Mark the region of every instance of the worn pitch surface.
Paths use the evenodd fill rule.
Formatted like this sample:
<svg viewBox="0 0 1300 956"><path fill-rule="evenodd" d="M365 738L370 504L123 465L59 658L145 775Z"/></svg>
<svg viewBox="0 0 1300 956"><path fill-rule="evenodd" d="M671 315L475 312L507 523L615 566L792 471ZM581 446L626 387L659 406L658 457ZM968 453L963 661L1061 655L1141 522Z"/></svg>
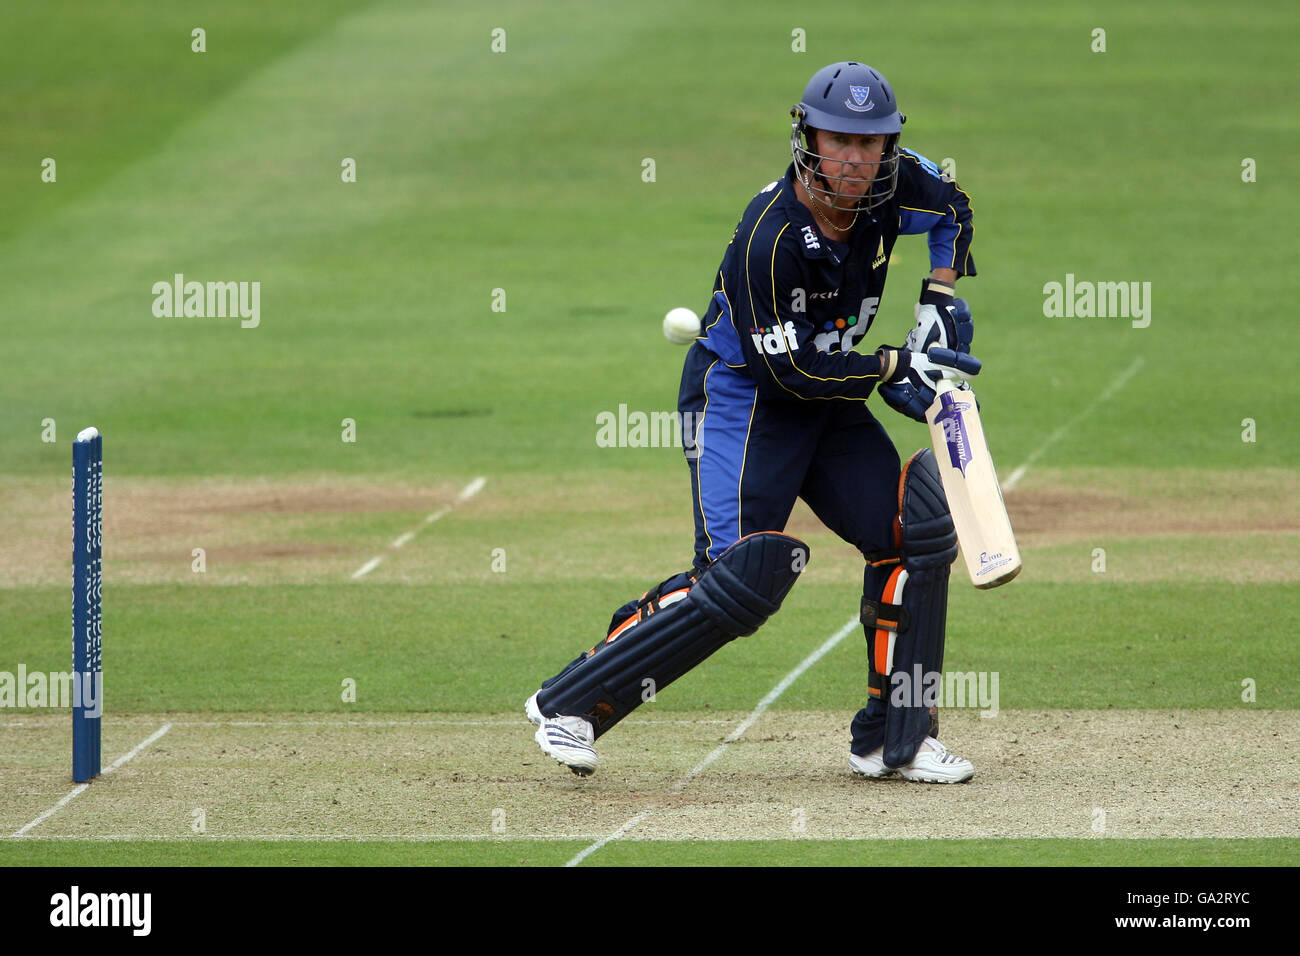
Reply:
<svg viewBox="0 0 1300 956"><path fill-rule="evenodd" d="M512 715L367 715L358 719L250 714L135 715L106 723L105 753L123 752L167 722L172 728L152 746L29 832L31 837L210 839L601 839L647 808L651 811L627 836L639 840L833 839L1027 837L1300 837L1300 769L1276 757L1300 746L1300 721L1292 711L1078 711L1004 711L989 719L964 711L945 718L944 736L977 766L977 776L967 785L931 786L857 778L847 770L846 714L800 711L769 712L703 772L675 787L740 721L744 714L684 714L630 720L603 740L601 768L587 780L572 775L536 751L527 722ZM11 835L66 794L66 719L28 715L0 727L0 749L20 757L0 771L0 829ZM195 833L196 811L202 811L203 833Z"/></svg>

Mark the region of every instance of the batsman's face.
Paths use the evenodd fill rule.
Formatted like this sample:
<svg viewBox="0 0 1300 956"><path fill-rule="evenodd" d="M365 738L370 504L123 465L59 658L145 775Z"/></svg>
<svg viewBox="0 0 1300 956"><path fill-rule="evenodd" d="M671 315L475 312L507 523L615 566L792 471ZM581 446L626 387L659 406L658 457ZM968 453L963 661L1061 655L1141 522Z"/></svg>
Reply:
<svg viewBox="0 0 1300 956"><path fill-rule="evenodd" d="M878 173L888 137L878 134L851 134L818 130L815 149L823 157L818 171L833 187L838 186L837 193L843 197L860 197L866 194Z"/></svg>

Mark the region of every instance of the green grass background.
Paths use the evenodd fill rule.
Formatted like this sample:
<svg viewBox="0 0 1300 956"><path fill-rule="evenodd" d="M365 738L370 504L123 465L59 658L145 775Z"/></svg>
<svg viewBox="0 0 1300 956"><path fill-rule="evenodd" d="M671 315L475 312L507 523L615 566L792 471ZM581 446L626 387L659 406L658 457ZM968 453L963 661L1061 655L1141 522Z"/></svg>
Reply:
<svg viewBox="0 0 1300 956"><path fill-rule="evenodd" d="M690 531L683 466L675 451L597 448L594 417L602 410L672 408L682 356L658 331L669 306L705 307L714 271L745 202L787 165L788 110L812 72L833 59L862 58L886 73L909 117L903 142L936 161L951 157L975 204L977 277L960 285L975 312L985 425L1004 470L1023 460L1140 355L1142 373L1052 447L1042 464L1142 470L1296 468L1293 285L1299 114L1290 46L1300 14L1290 3L984 4L941 15L912 3L704 4L326 2L302 5L119 2L110 8L67 0L4 13L0 37L0 478L66 477L71 436L91 422L104 432L111 478L355 476L462 484L478 474L544 487L554 475L656 475L682 487L677 559L632 578L586 563L546 581L541 557L495 577L478 558L508 534L513 554L548 556L569 536L617 550L629 539L595 507L578 519L538 499L535 513L497 529L460 512L428 534L455 554L447 575L416 583L332 580L235 588L115 584L110 566L105 610L113 707L120 710L338 710L340 677L360 680L357 709L503 711L597 635L612 606L685 563ZM991 595L954 588L948 668L1001 671L1002 707L1296 707L1295 584L1053 583L1024 580ZM762 638L730 648L656 706L745 708L849 617L856 590L809 576ZM0 588L0 669L62 669L66 652L66 587ZM189 279L261 281L261 324L153 317L151 285L180 271ZM1069 273L1082 280L1151 282L1153 321L1044 318L1042 286ZM856 708L864 692L864 662L856 636L798 682L776 706ZM901 341L927 257L922 236L900 241L893 280L866 346ZM881 413L901 449L927 443L921 426ZM382 516L357 544L359 565L389 530ZM1258 679L1257 704L1240 702L1241 678ZM358 183L340 182L342 158L357 159ZM190 52L190 29L207 30L207 53ZM341 419L356 419L358 442L340 442ZM43 158L57 160L58 183L40 182ZM43 419L56 419L59 442L40 441ZM791 52L793 29L807 31L807 53ZM506 29L506 53L489 51L496 27ZM1106 29L1106 53L1091 52L1093 29ZM1256 161L1258 182L1241 182L1244 158ZM1241 441L1242 419L1255 420L1258 441ZM645 157L656 160L656 182L641 181ZM506 312L492 311L494 289L506 290Z"/></svg>
<svg viewBox="0 0 1300 956"><path fill-rule="evenodd" d="M741 841L621 841L604 847L591 861L605 866L861 866L868 851L871 866L910 866L978 867L1001 866L1196 866L1229 867L1268 865L1300 858L1300 845L1289 839L1198 840L1194 839L1107 840L1093 839L879 840L864 851L861 841L809 840ZM190 841L133 841L86 843L72 841L0 842L0 859L13 866L320 866L561 866L587 846L583 842L558 840L434 841L397 844L378 841L244 841L206 840L200 837Z"/></svg>
<svg viewBox="0 0 1300 956"><path fill-rule="evenodd" d="M549 585L423 586L333 583L283 588L213 588L179 585L132 587L113 596L105 667L114 711L386 711L514 712L541 681L595 638L604 604ZM1300 703L1294 675L1295 644L1288 611L1295 589L1281 584L1252 587L1253 607L1246 608L1235 587L1112 585L1043 585L1010 589L996 600L966 587L952 590L946 671L998 671L1000 708L1296 708ZM756 636L731 645L655 700L656 711L748 710L798 662L847 622L855 593L851 588L807 580L792 594L780 613ZM22 660L29 672L66 670L64 644L47 638L66 629L65 589L41 588L7 593L6 614L14 630L0 664L12 672ZM846 639L784 694L777 707L853 711L865 703L866 655L860 631ZM1206 627L1205 607L1216 602L1245 616L1229 627ZM1101 593L1109 618L1165 628L1159 632L1100 626L1095 607ZM343 703L339 687L346 676L359 684L355 702ZM1242 679L1255 679L1255 701L1242 702Z"/></svg>
<svg viewBox="0 0 1300 956"><path fill-rule="evenodd" d="M1020 461L1139 354L1148 360L1140 378L1058 444L1052 457L1082 465L1294 466L1293 377L1257 373L1249 357L1295 354L1299 339L1287 305L1297 150L1296 79L1282 46L1300 16L1290 4L987 5L943 36L915 4L879 4L867 18L849 5L661 4L651 8L586 4L337 4L267 11L259 5L120 4L102 13L80 3L3 31L4 91L0 127L10 132L0 189L7 210L0 268L8 373L0 383L5 473L32 474L63 467L66 448L40 443L40 420L53 416L68 433L94 420L108 437L114 474L150 476L304 472L428 474L638 466L637 456L595 448L594 413L607 408L672 408L681 355L658 335L658 320L672 304L703 308L729 233L750 196L785 168L789 105L822 62L857 55L885 71L909 116L905 143L938 161L950 156L975 202L978 278L961 287L976 311L987 425L1002 461ZM243 331L228 321L154 318L150 286L179 272L191 278L262 281L262 327ZM1042 286L1069 273L1081 279L1153 283L1153 324L1139 331L1121 319L1045 319ZM922 236L899 245L902 259L868 344L900 340L926 259ZM189 52L189 25L207 24L207 53ZM888 416L903 444L920 444L920 428ZM357 446L337 441L342 417L358 420ZM57 184L39 181L44 156L60 162ZM340 182L342 158L358 160L359 182ZM1243 417L1256 418L1260 441L1239 441ZM507 53L489 52L492 28L507 29ZM792 29L807 30L809 53L791 53ZM1241 182L1242 158L1258 162L1258 182ZM1095 27L1107 29L1107 52L1090 52ZM641 181L642 158L656 159L657 182ZM507 291L507 312L490 311L495 288Z"/></svg>

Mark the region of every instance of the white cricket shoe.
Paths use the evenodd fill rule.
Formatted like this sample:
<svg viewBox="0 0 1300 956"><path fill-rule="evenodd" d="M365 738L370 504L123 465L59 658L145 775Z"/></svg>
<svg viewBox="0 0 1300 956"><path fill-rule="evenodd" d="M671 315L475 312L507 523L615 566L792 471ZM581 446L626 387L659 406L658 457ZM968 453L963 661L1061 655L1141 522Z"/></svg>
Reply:
<svg viewBox="0 0 1300 956"><path fill-rule="evenodd" d="M538 727L534 737L542 751L580 776L590 775L596 769L598 758L592 745L595 739L593 727L587 719L573 716L544 717L537 706L537 693L526 701L525 711L529 720Z"/></svg>
<svg viewBox="0 0 1300 956"><path fill-rule="evenodd" d="M974 774L974 768L972 763L951 753L941 742L932 737L927 737L920 746L912 762L904 767L888 768L883 763L883 746L864 756L850 755L850 767L854 773L873 778L883 778L897 772L905 779L912 782L941 783L960 783L970 780Z"/></svg>

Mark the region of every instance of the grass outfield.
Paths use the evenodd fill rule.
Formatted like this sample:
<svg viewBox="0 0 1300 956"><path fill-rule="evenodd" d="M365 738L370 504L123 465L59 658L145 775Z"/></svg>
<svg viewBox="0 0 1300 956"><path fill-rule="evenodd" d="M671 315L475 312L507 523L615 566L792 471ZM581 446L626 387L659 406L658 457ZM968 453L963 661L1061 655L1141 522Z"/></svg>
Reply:
<svg viewBox="0 0 1300 956"><path fill-rule="evenodd" d="M20 210L0 259L8 373L0 383L0 443L9 475L61 474L67 448L39 441L44 417L73 432L93 418L107 437L111 473L146 477L323 473L417 477L635 468L641 455L612 453L593 442L598 410L672 408L682 355L659 336L658 319L673 304L702 309L731 230L750 196L785 169L789 105L817 65L863 43L859 13L837 5L807 8L810 53L790 53L790 13L746 4L662 4L652 9L498 6L449 13L416 3L334 4L338 20L313 8L268 21L256 4L232 4L212 22L209 52L190 54L187 36L142 3L115 7L115 31L139 19L149 30L129 41L93 29L76 13L43 26L40 44L22 30L5 31L0 53L24 78L21 97L6 97L0 122L21 132L0 197ZM1247 18L1213 3L1093 7L1088 16L1108 21L1108 52L1090 52L1092 18L985 3L963 49L960 91L934 62L932 23L902 3L887 39L865 42L909 112L906 142L937 161L952 157L976 205L979 277L963 288L976 313L986 425L1000 460L1020 462L1138 356L1148 363L1134 380L1054 446L1051 460L1074 465L1219 468L1295 465L1284 415L1296 393L1288 376L1250 375L1248 385L1218 389L1220 349L1248 323L1251 340L1293 354L1299 334L1283 308L1291 216L1295 80L1277 46L1300 14L1280 4ZM154 317L152 284L180 272L194 279L262 282L261 324ZM1069 274L1083 280L1152 282L1152 324L1139 330L1123 319L1046 319L1042 287ZM916 280L928 271L922 236L900 241L894 279L867 345L898 338L909 322ZM902 444L919 445L924 432L894 414L884 418ZM509 25L507 53L490 53L491 24ZM62 160L57 183L39 181L42 157ZM342 158L358 160L358 182L340 182ZM343 417L357 421L357 443L339 441ZM1257 183L1241 182L1243 156L1257 161ZM1256 420L1258 441L1240 441L1245 417ZM656 159L656 182L640 178L645 157ZM493 289L504 289L507 312L493 312Z"/></svg>
<svg viewBox="0 0 1300 956"><path fill-rule="evenodd" d="M349 591L333 585L229 591L196 584L123 588L108 620L116 639L108 655L114 711L192 710L353 711L514 711L545 672L585 649L567 620L598 619L609 600L575 613L550 585L516 585L494 594L461 588L443 595L426 588L378 583ZM1295 708L1300 702L1295 682L1268 675L1283 675L1294 656L1293 639L1282 622L1296 595L1293 586L1259 586L1250 604L1230 585L1111 586L1106 592L1107 613L1136 624L1099 634L1089 617L1098 586L1025 583L1002 598L991 613L975 592L954 595L947 670L998 672L1002 708L1082 707L1107 708ZM728 647L697 679L705 695L669 693L657 706L666 711L696 709L702 704L733 710L750 707L796 663L851 617L854 594L850 587L817 581L812 573L757 639ZM7 642L0 670L14 671L21 660L30 672L64 669L63 654L46 636L65 631L62 588L27 589L7 603L6 613L20 635ZM860 631L790 690L782 707L861 707L866 653ZM1222 634L1201 634L1199 603L1216 599L1235 611L1232 643L1224 648ZM356 701L342 702L339 683L346 677L359 682ZM1255 678L1255 700L1242 701L1242 679ZM1220 664L1208 675L1202 662L1213 656ZM961 623L960 612L979 619Z"/></svg>
<svg viewBox="0 0 1300 956"><path fill-rule="evenodd" d="M1300 28L1300 10L1278 3L1228 9L1207 1L1065 8L986 2L937 53L933 19L912 3L875 4L886 34L847 5L480 3L458 11L411 2L340 0L268 11L255 2L96 5L62 0L1 30L0 209L0 675L67 668L69 442L89 423L105 434L106 763L168 724L169 732L18 839L8 839L68 793L66 715L0 701L0 863L560 865L651 806L654 811L590 864L851 865L863 860L938 865L1296 865L1300 827L1286 810L1300 776L1268 756L1300 746L1294 619L1300 606L1300 456L1291 419L1298 388L1259 360L1300 353L1290 302L1297 84L1284 39ZM983 417L1026 563L1013 585L985 594L954 572L946 669L999 675L996 719L957 708L944 726L980 771L968 788L904 788L853 780L844 768L848 719L865 698L862 633L847 633L715 762L678 787L768 692L857 613L862 559L799 505L789 527L812 545L809 570L760 635L727 648L602 742L602 772L579 782L537 754L519 707L539 681L598 638L612 608L689 562L690 511L680 450L598 444L598 414L673 408L683 352L662 339L658 320L673 305L702 309L738 213L788 163L788 107L819 65L858 56L887 74L908 117L903 144L955 168L974 201L978 275L959 286L974 310ZM155 317L152 286L180 272L190 280L260 282L260 320ZM1044 284L1080 280L1151 283L1151 320L1046 317ZM923 237L903 237L867 348L901 339L928 260ZM902 451L928 443L926 429L880 408ZM194 26L207 29L207 53L190 52ZM206 834L190 831L193 810L208 812Z"/></svg>
<svg viewBox="0 0 1300 956"><path fill-rule="evenodd" d="M1156 866L1198 867L1296 866L1300 861L1300 845L1295 840L1241 839L1232 841L1191 839L1124 841L1092 840L935 840L872 841L867 849L861 841L714 841L622 842L603 849L588 865L623 866L728 866L837 867L865 865L868 852L871 866L1014 867L1067 866L1149 867ZM197 838L191 842L66 842L36 841L0 843L0 863L15 866L561 866L583 849L583 844L563 841L458 841L397 844L390 842L219 842Z"/></svg>

